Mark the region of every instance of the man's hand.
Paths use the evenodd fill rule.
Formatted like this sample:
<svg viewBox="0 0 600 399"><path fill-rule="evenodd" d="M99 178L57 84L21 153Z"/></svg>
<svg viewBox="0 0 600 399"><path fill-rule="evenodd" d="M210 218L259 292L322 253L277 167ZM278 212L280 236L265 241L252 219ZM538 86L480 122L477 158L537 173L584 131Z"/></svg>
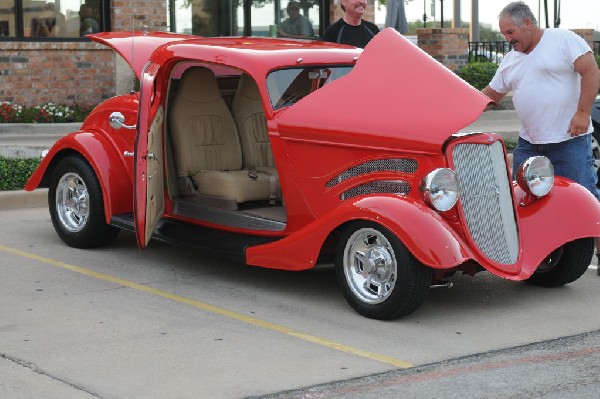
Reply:
<svg viewBox="0 0 600 399"><path fill-rule="evenodd" d="M590 115L581 111L577 111L571 120L568 132L572 137L575 137L587 133L589 125L589 121Z"/></svg>

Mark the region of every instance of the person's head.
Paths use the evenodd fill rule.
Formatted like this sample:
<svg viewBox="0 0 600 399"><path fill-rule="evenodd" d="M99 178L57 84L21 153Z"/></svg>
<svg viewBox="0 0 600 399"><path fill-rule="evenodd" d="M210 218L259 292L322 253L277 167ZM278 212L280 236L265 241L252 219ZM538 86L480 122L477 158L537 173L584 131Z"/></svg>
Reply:
<svg viewBox="0 0 600 399"><path fill-rule="evenodd" d="M79 14L82 19L88 18L92 16L92 10L90 6L86 4L82 4L80 7Z"/></svg>
<svg viewBox="0 0 600 399"><path fill-rule="evenodd" d="M287 6L287 10L288 16L292 19L293 19L297 18L300 14L300 6L298 2L294 1L290 1Z"/></svg>
<svg viewBox="0 0 600 399"><path fill-rule="evenodd" d="M341 0L341 7L345 14L356 17L362 17L366 10L367 4L367 0Z"/></svg>
<svg viewBox="0 0 600 399"><path fill-rule="evenodd" d="M541 37L541 30L537 25L537 21L529 6L522 1L517 1L509 4L499 13L499 27L501 32L509 43L510 43L514 50L525 53L529 53L535 46Z"/></svg>

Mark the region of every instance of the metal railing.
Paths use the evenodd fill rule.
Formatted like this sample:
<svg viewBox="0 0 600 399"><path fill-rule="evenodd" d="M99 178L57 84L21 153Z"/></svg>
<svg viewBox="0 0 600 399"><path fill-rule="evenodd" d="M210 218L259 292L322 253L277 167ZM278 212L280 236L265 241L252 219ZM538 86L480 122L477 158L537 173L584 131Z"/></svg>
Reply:
<svg viewBox="0 0 600 399"><path fill-rule="evenodd" d="M489 62L500 63L506 53L510 51L511 48L507 41L485 42L477 41L479 42L469 42L469 62ZM600 41L593 41L592 45L592 49L595 56L600 56Z"/></svg>
<svg viewBox="0 0 600 399"><path fill-rule="evenodd" d="M488 42L490 41L484 42L479 41L477 42L469 42L469 62L489 62L500 63L505 55L511 48L508 42L504 41Z"/></svg>

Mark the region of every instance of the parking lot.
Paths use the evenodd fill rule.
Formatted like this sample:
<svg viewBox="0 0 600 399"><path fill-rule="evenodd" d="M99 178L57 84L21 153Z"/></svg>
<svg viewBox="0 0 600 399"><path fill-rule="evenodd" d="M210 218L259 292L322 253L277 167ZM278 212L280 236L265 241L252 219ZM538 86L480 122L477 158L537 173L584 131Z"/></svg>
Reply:
<svg viewBox="0 0 600 399"><path fill-rule="evenodd" d="M250 267L211 258L202 253L153 242L147 250L139 252L132 234L124 233L110 247L93 250L76 250L63 244L53 230L46 208L0 211L0 386L0 396L4 398L168 398L232 398L257 396L439 362L475 354L588 332L600 329L600 299L595 262L581 279L566 287L548 289L503 280L482 272L474 277L458 275L452 278L455 287L433 289L421 309L408 317L387 323L359 317L345 302L337 286L331 265L305 272L284 272Z"/></svg>

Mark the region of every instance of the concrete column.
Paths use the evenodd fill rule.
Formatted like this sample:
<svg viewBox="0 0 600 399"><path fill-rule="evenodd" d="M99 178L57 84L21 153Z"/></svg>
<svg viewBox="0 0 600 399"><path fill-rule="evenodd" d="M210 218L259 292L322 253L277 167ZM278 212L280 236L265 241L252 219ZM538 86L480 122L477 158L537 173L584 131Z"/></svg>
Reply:
<svg viewBox="0 0 600 399"><path fill-rule="evenodd" d="M480 41L479 16L478 15L479 12L478 7L478 0L471 0L471 12L470 35L470 41Z"/></svg>
<svg viewBox="0 0 600 399"><path fill-rule="evenodd" d="M460 28L461 26L461 0L454 0L453 5L453 17L452 28Z"/></svg>

